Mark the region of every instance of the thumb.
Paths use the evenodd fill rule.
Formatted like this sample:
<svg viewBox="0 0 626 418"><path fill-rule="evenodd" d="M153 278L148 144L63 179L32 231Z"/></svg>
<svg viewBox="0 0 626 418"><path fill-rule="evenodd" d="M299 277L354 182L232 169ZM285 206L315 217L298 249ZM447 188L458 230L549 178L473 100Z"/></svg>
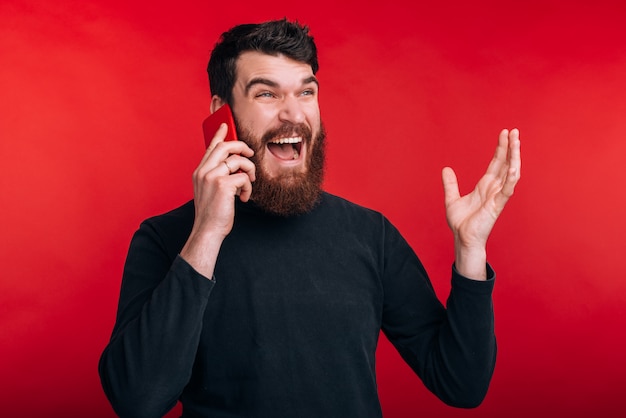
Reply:
<svg viewBox="0 0 626 418"><path fill-rule="evenodd" d="M452 203L460 198L458 183L456 175L453 169L449 167L445 167L442 171L442 179L444 191L444 195L445 205L447 207Z"/></svg>

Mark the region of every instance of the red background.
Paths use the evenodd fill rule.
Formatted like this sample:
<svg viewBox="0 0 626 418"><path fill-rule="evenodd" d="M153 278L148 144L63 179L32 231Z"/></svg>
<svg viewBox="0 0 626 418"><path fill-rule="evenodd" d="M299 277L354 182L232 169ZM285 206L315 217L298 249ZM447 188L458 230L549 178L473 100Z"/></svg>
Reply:
<svg viewBox="0 0 626 418"><path fill-rule="evenodd" d="M210 2L41 1L4 0L0 5L0 194L1 198L0 289L0 415L15 417L114 417L100 388L96 365L113 325L123 263L130 237L142 219L177 206L192 197L190 176L204 150L200 126L210 107L205 68L210 50L220 33L237 23L287 16L310 25L320 50L321 107L330 138L327 190L384 212L403 232L423 260L442 299L448 294L452 246L444 215L440 171L445 164L456 168L464 192L478 180L492 155L500 128L519 127L522 134L523 178L489 241L489 259L499 275L494 296L499 357L490 392L480 409L467 411L444 406L428 392L383 339L378 356L380 395L386 417L426 416L451 417L603 416L619 416L626 380L624 321L626 293L623 269L626 142L626 38L624 1L473 1L412 2L391 0L375 4L353 1L334 3L239 1L230 6L211 6Z"/></svg>

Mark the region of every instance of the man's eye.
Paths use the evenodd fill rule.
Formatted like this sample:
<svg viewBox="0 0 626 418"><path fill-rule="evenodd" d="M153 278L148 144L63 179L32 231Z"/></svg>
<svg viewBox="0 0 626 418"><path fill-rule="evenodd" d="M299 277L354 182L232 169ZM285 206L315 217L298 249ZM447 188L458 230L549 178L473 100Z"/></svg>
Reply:
<svg viewBox="0 0 626 418"><path fill-rule="evenodd" d="M307 89L302 92L302 95L307 96L311 96L315 95L315 91L312 89Z"/></svg>
<svg viewBox="0 0 626 418"><path fill-rule="evenodd" d="M257 94L257 97L273 97L272 93L270 92L262 92Z"/></svg>

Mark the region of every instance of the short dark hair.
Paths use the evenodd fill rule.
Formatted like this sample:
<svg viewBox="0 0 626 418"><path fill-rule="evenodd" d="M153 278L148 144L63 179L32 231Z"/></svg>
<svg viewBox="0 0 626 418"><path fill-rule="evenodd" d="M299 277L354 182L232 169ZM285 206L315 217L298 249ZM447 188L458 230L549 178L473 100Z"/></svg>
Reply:
<svg viewBox="0 0 626 418"><path fill-rule="evenodd" d="M257 24L244 24L238 25L223 33L211 53L207 69L211 93L218 96L226 102L232 105L232 92L235 80L236 62L241 53L248 51L256 51L275 56L281 54L297 61L309 64L314 75L319 69L317 54L317 49L308 27L300 24L296 21L291 22L284 18Z"/></svg>

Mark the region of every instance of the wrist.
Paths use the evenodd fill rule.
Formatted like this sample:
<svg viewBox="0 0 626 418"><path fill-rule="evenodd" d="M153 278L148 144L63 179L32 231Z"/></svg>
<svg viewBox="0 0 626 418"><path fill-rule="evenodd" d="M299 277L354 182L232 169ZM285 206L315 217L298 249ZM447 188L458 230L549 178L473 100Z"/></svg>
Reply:
<svg viewBox="0 0 626 418"><path fill-rule="evenodd" d="M224 238L222 235L200 234L192 232L187 241L181 250L179 255L198 272L208 278L213 276L216 260Z"/></svg>
<svg viewBox="0 0 626 418"><path fill-rule="evenodd" d="M486 251L485 247L471 247L457 246L455 249L455 268L459 274L467 278L475 280L487 280L486 261Z"/></svg>

